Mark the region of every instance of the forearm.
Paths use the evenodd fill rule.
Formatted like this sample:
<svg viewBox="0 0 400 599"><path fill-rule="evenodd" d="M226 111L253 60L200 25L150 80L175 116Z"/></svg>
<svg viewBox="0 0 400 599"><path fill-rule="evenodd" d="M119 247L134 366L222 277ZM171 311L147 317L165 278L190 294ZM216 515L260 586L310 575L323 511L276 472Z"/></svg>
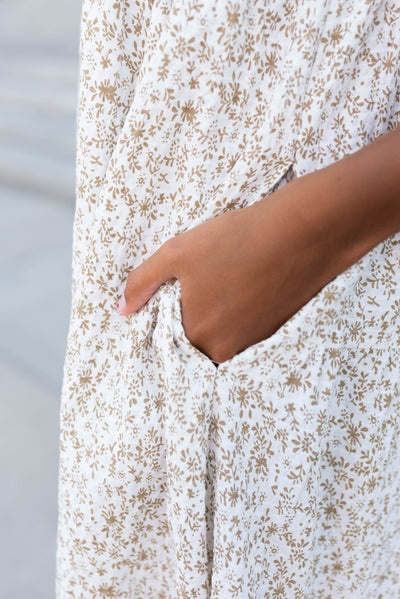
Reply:
<svg viewBox="0 0 400 599"><path fill-rule="evenodd" d="M275 207L287 226L291 227L298 232L301 249L308 240L311 251L319 252L332 278L347 268L376 245L394 233L400 231L400 126L398 128L380 137L362 149L329 166L299 178L265 199L266 216ZM288 189L292 185L296 185L296 193ZM275 202L270 202L275 194Z"/></svg>
<svg viewBox="0 0 400 599"><path fill-rule="evenodd" d="M327 168L294 180L265 198L242 209L227 211L169 239L147 260L129 273L125 290L118 307L119 314L127 315L139 310L165 281L173 277L179 279L181 287L182 322L189 341L215 361L222 362L255 343L270 336L327 283L387 236L400 229L400 209L397 191L400 185L400 175L398 161L399 131Z"/></svg>

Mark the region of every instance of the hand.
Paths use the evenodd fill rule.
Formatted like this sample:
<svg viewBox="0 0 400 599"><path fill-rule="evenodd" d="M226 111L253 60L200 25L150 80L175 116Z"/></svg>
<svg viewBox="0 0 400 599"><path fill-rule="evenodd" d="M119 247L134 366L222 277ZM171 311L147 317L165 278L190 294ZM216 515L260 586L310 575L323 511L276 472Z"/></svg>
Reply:
<svg viewBox="0 0 400 599"><path fill-rule="evenodd" d="M224 213L166 242L144 263L129 273L124 294L119 303L119 313L127 315L140 309L163 283L171 278L178 278L181 284L182 316L185 332L190 342L213 360L223 362L249 346L271 335L292 315L332 278L320 247L312 242L291 212L292 200L297 194L295 180L260 202L245 208Z"/></svg>
<svg viewBox="0 0 400 599"><path fill-rule="evenodd" d="M144 263L129 273L125 291L119 303L119 313L127 315L141 308L163 282L177 277L181 282L183 324L187 338L214 361L223 362L249 346L270 336L324 286L385 238L400 230L400 204L398 190L400 186L399 150L400 146L400 126L356 152L326 167L292 181L274 193L246 208L225 213L169 240Z"/></svg>

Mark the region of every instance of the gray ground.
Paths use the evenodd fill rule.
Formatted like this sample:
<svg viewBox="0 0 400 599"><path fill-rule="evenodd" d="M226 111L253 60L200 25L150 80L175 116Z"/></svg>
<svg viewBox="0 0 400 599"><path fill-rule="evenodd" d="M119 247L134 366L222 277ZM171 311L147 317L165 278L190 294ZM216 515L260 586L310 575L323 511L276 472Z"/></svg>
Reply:
<svg viewBox="0 0 400 599"><path fill-rule="evenodd" d="M54 599L60 392L70 306L72 224L74 204L76 113L77 103L79 28L81 0L35 0L1 0L0 5L0 465L1 470L0 519L0 597L6 599Z"/></svg>

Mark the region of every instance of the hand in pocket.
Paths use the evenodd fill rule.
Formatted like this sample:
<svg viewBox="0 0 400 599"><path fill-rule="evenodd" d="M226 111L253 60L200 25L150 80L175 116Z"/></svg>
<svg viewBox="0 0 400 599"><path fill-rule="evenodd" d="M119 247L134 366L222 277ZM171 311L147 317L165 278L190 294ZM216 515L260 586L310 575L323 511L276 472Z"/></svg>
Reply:
<svg viewBox="0 0 400 599"><path fill-rule="evenodd" d="M127 315L140 309L163 283L172 277L180 280L182 320L186 336L193 345L214 361L223 362L252 345L270 336L315 295L325 285L349 265L332 259L332 250L319 233L318 237L304 226L306 221L299 221L293 207L299 193L298 178L266 198L250 206L224 213L193 228L167 241L150 258L129 273L125 290L117 309L122 314Z"/></svg>

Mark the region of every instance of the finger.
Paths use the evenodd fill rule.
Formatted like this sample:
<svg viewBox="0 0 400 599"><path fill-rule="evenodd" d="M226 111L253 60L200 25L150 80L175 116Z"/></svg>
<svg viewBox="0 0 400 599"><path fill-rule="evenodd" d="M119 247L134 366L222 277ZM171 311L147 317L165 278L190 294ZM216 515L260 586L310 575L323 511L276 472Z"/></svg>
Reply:
<svg viewBox="0 0 400 599"><path fill-rule="evenodd" d="M171 243L166 242L148 259L135 269L129 272L124 291L117 305L117 312L123 315L128 315L140 309L150 298L160 286L163 283L174 276L173 271L173 248Z"/></svg>

